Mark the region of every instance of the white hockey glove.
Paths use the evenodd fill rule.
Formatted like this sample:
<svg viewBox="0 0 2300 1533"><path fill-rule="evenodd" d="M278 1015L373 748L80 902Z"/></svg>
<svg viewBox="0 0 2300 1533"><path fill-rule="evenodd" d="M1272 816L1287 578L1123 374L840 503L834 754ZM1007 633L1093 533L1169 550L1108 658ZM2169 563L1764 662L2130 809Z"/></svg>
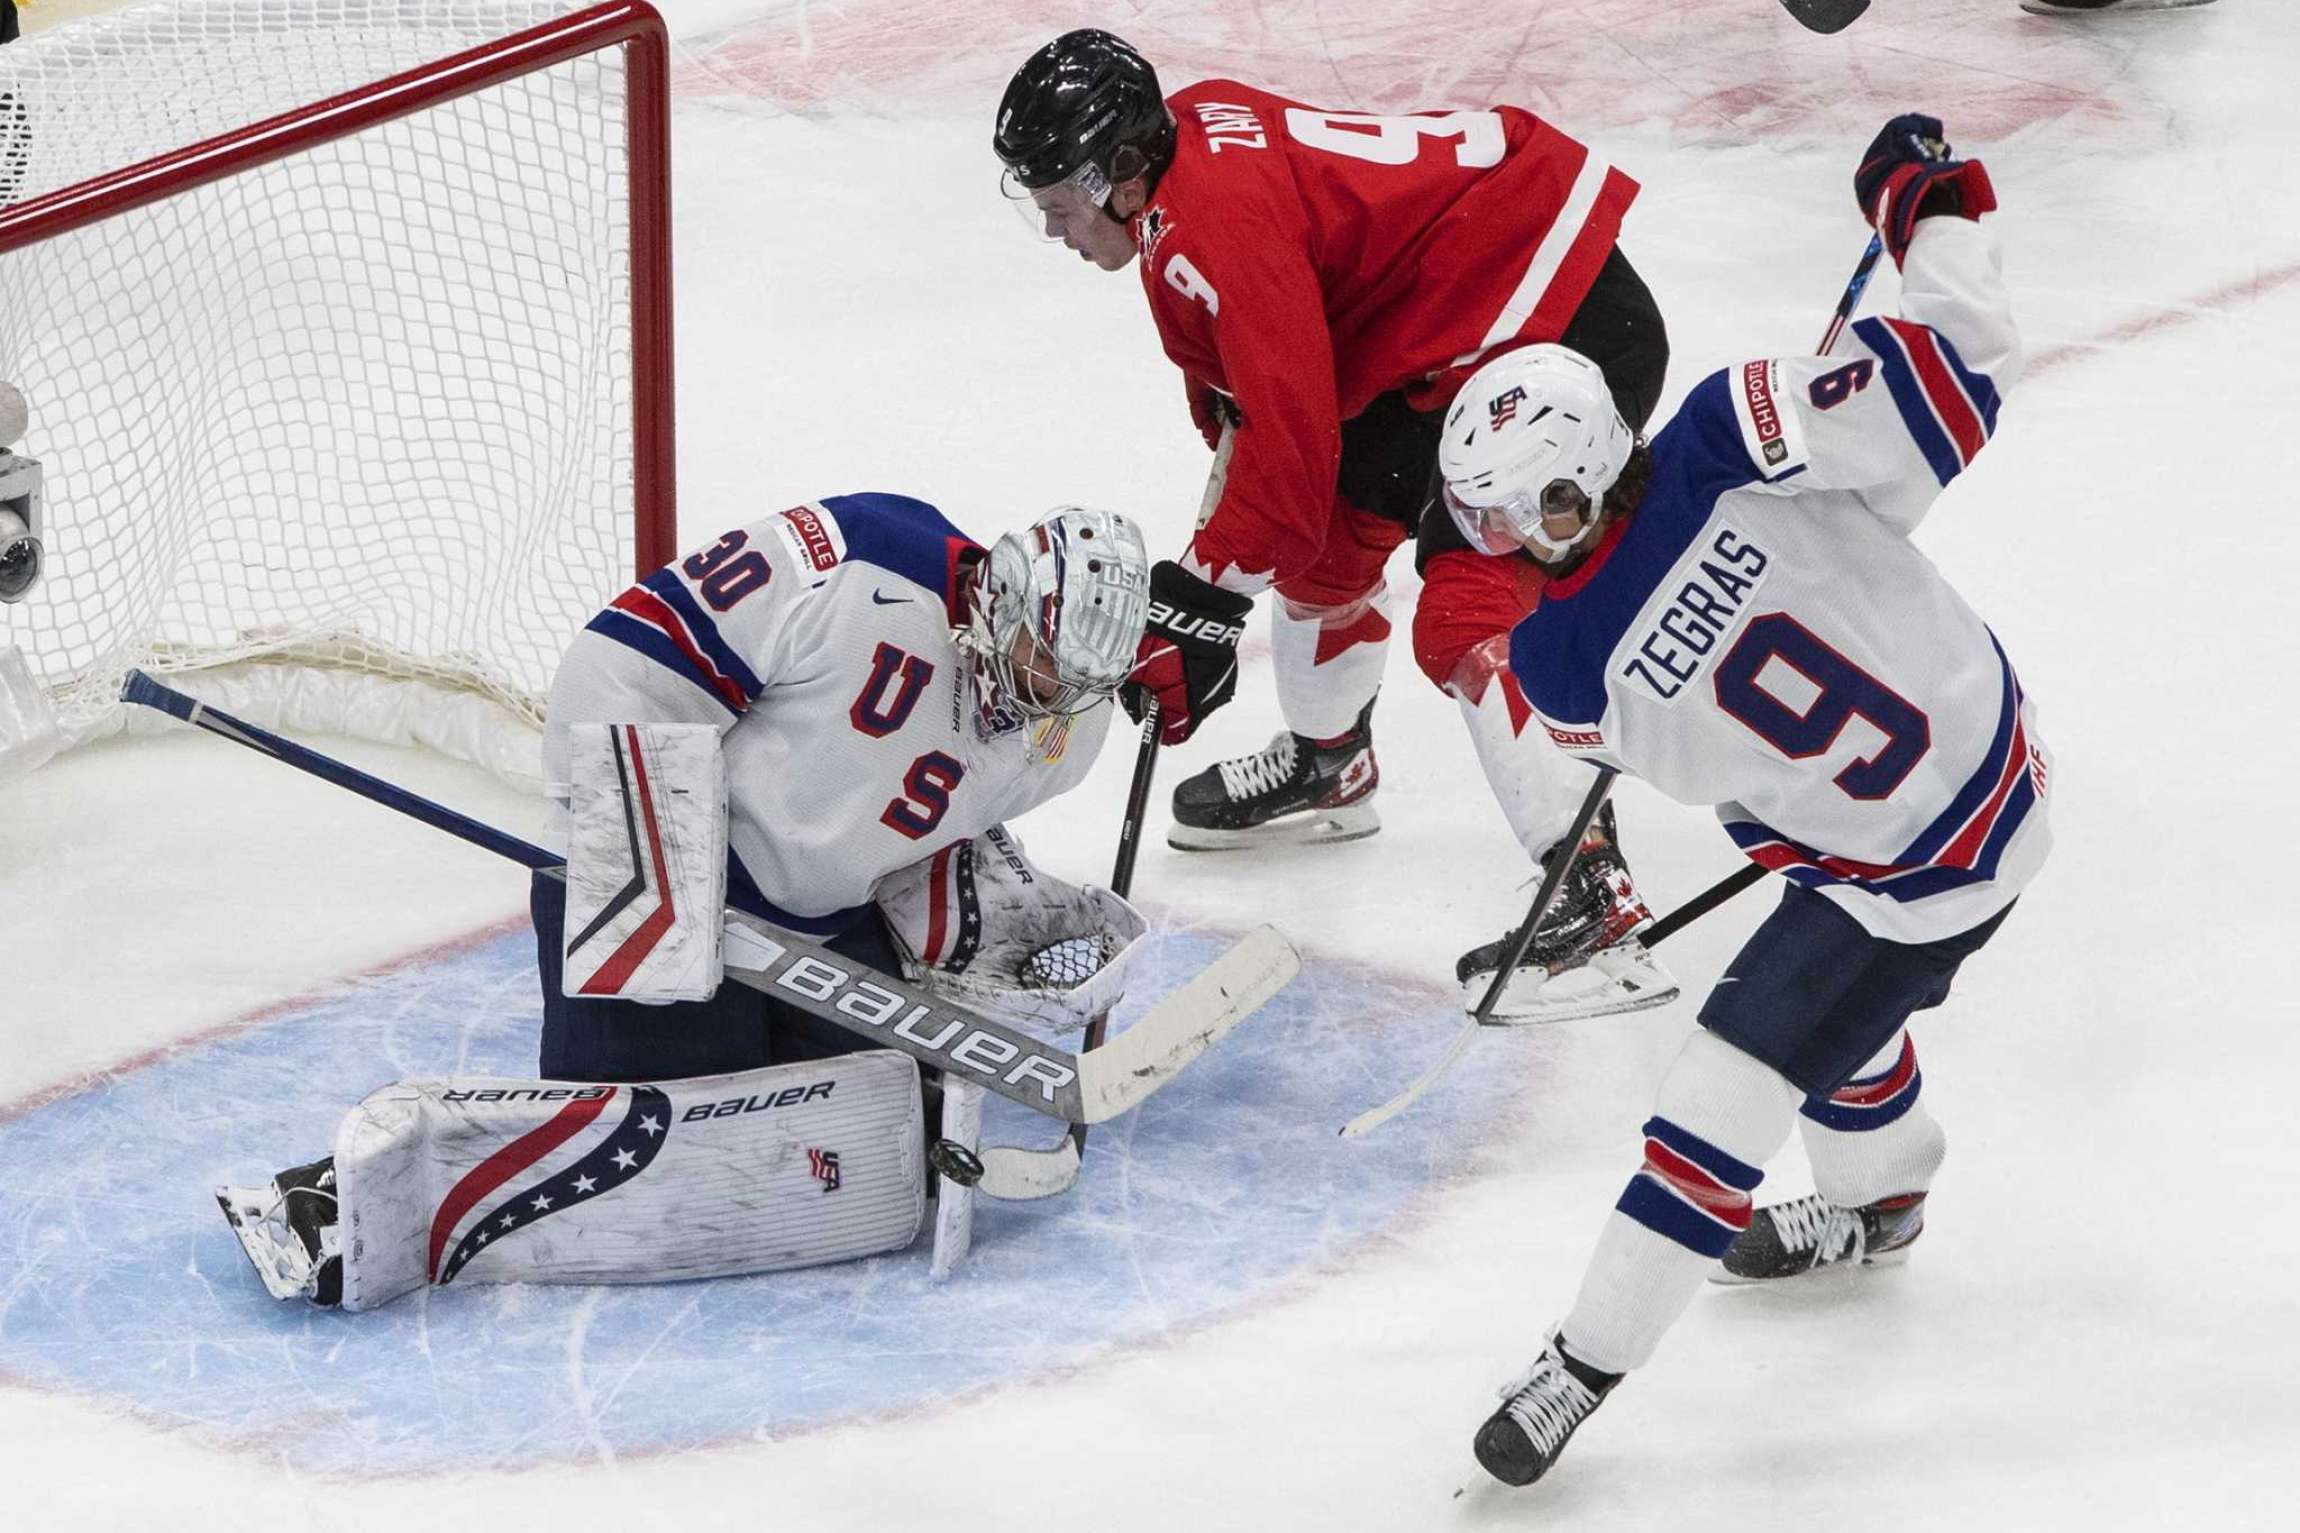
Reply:
<svg viewBox="0 0 2300 1533"><path fill-rule="evenodd" d="M569 835L563 990L569 997L630 999L652 1004L709 999L720 988L727 857L727 785L717 732L709 724L575 724L568 729Z"/></svg>
<svg viewBox="0 0 2300 1533"><path fill-rule="evenodd" d="M1147 923L1127 901L1103 888L1070 884L1034 868L1011 833L1001 826L883 878L873 894L905 958L906 978L996 1018L1058 1032L1074 1031L1115 1006L1124 995L1127 972L1142 944Z"/></svg>

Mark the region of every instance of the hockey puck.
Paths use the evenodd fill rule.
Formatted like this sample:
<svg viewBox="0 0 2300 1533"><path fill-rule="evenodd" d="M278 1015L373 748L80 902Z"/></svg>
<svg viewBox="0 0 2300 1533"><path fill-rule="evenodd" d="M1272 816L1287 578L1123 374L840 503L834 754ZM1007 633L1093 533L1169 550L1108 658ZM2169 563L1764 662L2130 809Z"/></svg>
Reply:
<svg viewBox="0 0 2300 1533"><path fill-rule="evenodd" d="M984 1174L984 1165L979 1155L956 1141L940 1138L927 1149L926 1158L930 1168L956 1185L970 1187L979 1183Z"/></svg>

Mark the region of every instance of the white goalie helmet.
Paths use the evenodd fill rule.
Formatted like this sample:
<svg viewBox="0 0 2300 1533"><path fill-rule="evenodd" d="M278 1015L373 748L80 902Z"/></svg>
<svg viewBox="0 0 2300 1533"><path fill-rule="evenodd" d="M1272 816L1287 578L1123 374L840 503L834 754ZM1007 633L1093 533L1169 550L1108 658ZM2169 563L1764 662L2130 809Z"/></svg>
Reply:
<svg viewBox="0 0 2300 1533"><path fill-rule="evenodd" d="M977 568L974 606L962 636L991 692L987 704L1031 718L1076 713L1111 696L1133 671L1149 608L1149 561L1143 537L1133 522L1118 513L1068 506L1055 509L1030 527L1000 537Z"/></svg>
<svg viewBox="0 0 2300 1533"><path fill-rule="evenodd" d="M1446 417L1439 453L1443 503L1470 545L1489 554L1510 554L1529 544L1552 560L1570 554L1598 521L1604 494L1621 475L1635 442L1596 363L1560 344L1539 344L1508 353L1480 367L1462 387ZM1548 536L1541 526L1545 497L1552 511L1579 506L1566 485L1587 499L1579 532L1561 544Z"/></svg>

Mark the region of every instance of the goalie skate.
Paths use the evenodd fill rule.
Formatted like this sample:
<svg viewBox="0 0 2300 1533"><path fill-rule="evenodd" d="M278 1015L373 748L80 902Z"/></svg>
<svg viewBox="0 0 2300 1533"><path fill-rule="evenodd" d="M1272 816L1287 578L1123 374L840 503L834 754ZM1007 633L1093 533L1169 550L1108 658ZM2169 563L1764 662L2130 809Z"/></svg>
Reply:
<svg viewBox="0 0 2300 1533"><path fill-rule="evenodd" d="M1174 792L1168 844L1181 850L1218 850L1356 840L1376 833L1380 819L1370 800L1378 784L1378 771L1370 741L1370 703L1351 731L1330 741L1317 741L1289 732L1278 733L1262 751L1221 762L1184 781Z"/></svg>
<svg viewBox="0 0 2300 1533"><path fill-rule="evenodd" d="M281 1172L264 1188L217 1187L216 1200L268 1292L276 1299L306 1298L317 1304L333 1307L341 1302L341 1267L333 1159L329 1157Z"/></svg>
<svg viewBox="0 0 2300 1533"><path fill-rule="evenodd" d="M1617 1015L1666 1004L1680 993L1677 984L1637 936L1653 919L1637 893L1619 849L1606 831L1596 830L1585 840L1557 900L1518 965L1512 971L1487 1020L1495 1023L1522 1024ZM1456 964L1466 1009L1474 1011L1509 949L1513 933L1465 953Z"/></svg>

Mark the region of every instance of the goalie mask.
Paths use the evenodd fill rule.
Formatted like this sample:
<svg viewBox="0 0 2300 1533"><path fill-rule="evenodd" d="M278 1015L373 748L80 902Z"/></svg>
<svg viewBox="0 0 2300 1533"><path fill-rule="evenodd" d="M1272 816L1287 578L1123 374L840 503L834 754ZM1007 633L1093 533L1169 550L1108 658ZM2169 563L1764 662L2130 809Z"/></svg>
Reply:
<svg viewBox="0 0 2300 1533"><path fill-rule="evenodd" d="M1552 562L1574 552L1600 520L1604 495L1621 475L1635 440L1619 413L1600 369L1591 360L1559 344L1540 344L1511 352L1479 368L1462 387L1447 415L1438 455L1446 510L1472 547L1496 556L1528 548ZM1560 542L1543 527L1543 516L1573 515L1578 529Z"/></svg>
<svg viewBox="0 0 2300 1533"><path fill-rule="evenodd" d="M1027 529L1002 536L977 566L971 611L960 640L974 657L985 710L1035 718L1077 713L1113 695L1132 672L1149 608L1149 563L1141 533L1128 518L1109 512L1064 506Z"/></svg>

